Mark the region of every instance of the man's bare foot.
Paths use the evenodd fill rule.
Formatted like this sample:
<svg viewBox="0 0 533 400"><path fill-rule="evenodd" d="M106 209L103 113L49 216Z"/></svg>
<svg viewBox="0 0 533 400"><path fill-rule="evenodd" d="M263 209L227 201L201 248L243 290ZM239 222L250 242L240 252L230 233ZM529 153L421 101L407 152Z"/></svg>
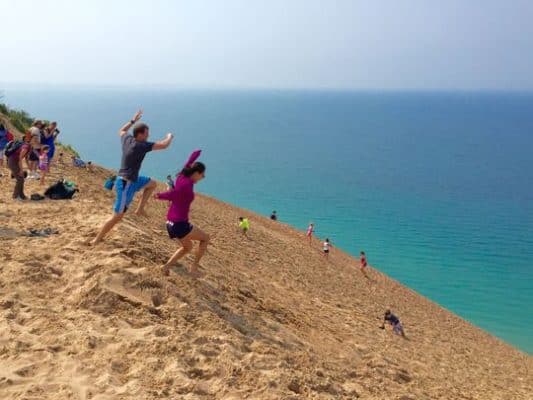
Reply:
<svg viewBox="0 0 533 400"><path fill-rule="evenodd" d="M196 279L200 278L206 275L202 272L199 270L199 265L196 264L191 267L190 271L189 271L191 276Z"/></svg>
<svg viewBox="0 0 533 400"><path fill-rule="evenodd" d="M149 214L144 210L136 210L134 213L136 216L149 217Z"/></svg>
<svg viewBox="0 0 533 400"><path fill-rule="evenodd" d="M92 240L87 243L88 246L94 246L101 242L101 240L97 240L96 238Z"/></svg>
<svg viewBox="0 0 533 400"><path fill-rule="evenodd" d="M165 264L165 265L162 266L162 272L165 276L169 276L170 272L170 265Z"/></svg>

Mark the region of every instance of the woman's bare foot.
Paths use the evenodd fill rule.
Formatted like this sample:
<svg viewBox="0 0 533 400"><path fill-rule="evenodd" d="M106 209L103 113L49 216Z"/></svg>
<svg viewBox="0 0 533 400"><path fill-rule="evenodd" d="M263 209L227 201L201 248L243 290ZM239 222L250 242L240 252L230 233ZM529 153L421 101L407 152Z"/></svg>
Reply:
<svg viewBox="0 0 533 400"><path fill-rule="evenodd" d="M136 210L134 213L136 216L149 217L149 214L144 210Z"/></svg>
<svg viewBox="0 0 533 400"><path fill-rule="evenodd" d="M193 278L197 279L202 277L205 276L205 273L204 273L199 270L199 266L198 264L194 264L191 268L190 270L190 274Z"/></svg>

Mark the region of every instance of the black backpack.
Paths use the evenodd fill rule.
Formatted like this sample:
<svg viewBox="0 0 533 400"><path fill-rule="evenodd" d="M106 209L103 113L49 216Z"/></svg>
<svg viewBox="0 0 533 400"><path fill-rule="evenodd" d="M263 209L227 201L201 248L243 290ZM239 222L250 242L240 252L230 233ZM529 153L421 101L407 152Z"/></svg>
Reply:
<svg viewBox="0 0 533 400"><path fill-rule="evenodd" d="M4 153L6 157L9 157L15 153L24 143L23 141L17 140L13 140L9 142L8 142L4 150Z"/></svg>
<svg viewBox="0 0 533 400"><path fill-rule="evenodd" d="M73 195L79 190L68 186L62 181L58 181L57 183L51 186L45 191L44 195L49 198L54 200L65 199L72 199Z"/></svg>

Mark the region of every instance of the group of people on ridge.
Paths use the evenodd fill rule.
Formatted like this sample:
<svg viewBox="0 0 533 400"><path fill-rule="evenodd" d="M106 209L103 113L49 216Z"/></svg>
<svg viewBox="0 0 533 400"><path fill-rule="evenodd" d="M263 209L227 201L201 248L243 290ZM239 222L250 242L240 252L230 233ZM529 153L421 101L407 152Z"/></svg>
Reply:
<svg viewBox="0 0 533 400"><path fill-rule="evenodd" d="M3 157L5 156L8 168L10 169L12 178L16 181L13 193L13 198L17 200L26 200L27 197L24 192L24 185L25 179L36 179L40 180L40 184L44 185L46 176L50 171L55 153L55 142L59 132L56 121L47 124L37 119L25 133L23 140L16 140L13 134L7 130L4 125L0 125L0 166L3 166ZM29 173L25 172L24 163L28 167Z"/></svg>

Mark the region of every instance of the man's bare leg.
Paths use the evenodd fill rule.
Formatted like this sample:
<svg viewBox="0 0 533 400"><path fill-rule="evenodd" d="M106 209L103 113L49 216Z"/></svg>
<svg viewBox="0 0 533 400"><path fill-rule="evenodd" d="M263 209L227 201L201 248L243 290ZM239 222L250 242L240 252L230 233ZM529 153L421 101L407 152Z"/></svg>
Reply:
<svg viewBox="0 0 533 400"><path fill-rule="evenodd" d="M150 180L150 181L146 186L143 191L143 193L139 204L135 212L136 215L141 216L148 216L144 208L145 208L147 202L151 196L156 187L156 183L154 180Z"/></svg>
<svg viewBox="0 0 533 400"><path fill-rule="evenodd" d="M121 221L124 215L124 213L115 213L113 216L106 221L100 230L95 239L93 239L90 243L90 245L95 245L102 241L105 236L117 223Z"/></svg>

